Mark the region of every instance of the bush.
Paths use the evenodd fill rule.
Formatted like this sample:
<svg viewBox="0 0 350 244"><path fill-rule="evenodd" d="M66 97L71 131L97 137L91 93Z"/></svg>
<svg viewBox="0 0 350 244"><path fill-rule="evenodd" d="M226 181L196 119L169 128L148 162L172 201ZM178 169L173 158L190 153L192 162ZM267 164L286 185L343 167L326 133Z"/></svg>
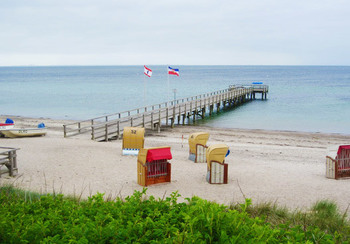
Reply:
<svg viewBox="0 0 350 244"><path fill-rule="evenodd" d="M187 199L187 203L178 203L176 199L180 196L176 191L164 200L157 199L152 196L146 198L146 188L142 192L136 191L124 200L118 198L113 201L105 201L102 194L97 194L84 201L79 201L63 197L63 195L49 195L39 196L30 201L11 191L4 195L0 187L0 243L108 243L152 243L156 242L167 243L213 243L217 242L224 243L246 243L267 242L271 243L292 242L332 242L338 240L342 237L324 233L317 228L305 230L300 226L289 227L288 225L281 225L274 228L259 217L251 218L246 210L250 207L251 202L248 198L245 203L240 205L240 211L230 209L225 206L195 197Z"/></svg>

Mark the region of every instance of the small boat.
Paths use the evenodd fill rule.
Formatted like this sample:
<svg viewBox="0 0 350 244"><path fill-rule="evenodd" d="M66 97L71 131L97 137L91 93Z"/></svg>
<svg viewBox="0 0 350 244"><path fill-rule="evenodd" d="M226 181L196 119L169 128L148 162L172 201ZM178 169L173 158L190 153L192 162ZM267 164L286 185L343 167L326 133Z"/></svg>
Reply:
<svg viewBox="0 0 350 244"><path fill-rule="evenodd" d="M46 135L47 132L44 124L42 123L38 125L38 128L14 128L3 130L1 130L1 132L4 136L9 138L24 137L29 137L42 136Z"/></svg>
<svg viewBox="0 0 350 244"><path fill-rule="evenodd" d="M13 120L12 120L8 118L7 118L5 122L6 123L0 123L0 130L3 130L10 129L14 128L14 124Z"/></svg>

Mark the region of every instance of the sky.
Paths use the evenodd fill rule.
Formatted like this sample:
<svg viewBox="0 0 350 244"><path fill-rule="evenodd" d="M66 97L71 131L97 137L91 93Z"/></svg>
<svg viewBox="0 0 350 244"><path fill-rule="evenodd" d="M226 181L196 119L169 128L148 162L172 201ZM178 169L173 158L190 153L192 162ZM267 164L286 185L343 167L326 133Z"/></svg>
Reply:
<svg viewBox="0 0 350 244"><path fill-rule="evenodd" d="M0 0L0 66L53 65L159 65L167 64L178 65L350 65L350 1L346 0L198 0L180 0L176 1L160 0L24 0Z"/></svg>

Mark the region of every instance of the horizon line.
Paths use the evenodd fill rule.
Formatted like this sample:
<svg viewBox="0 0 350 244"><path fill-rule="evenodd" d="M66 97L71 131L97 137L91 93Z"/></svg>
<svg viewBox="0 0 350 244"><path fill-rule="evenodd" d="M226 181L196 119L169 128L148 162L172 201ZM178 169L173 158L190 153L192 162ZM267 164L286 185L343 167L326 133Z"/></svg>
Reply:
<svg viewBox="0 0 350 244"><path fill-rule="evenodd" d="M169 66L169 64L80 64L71 64L49 65L37 65L31 64L33 65L0 65L0 67L66 67L70 66L70 67L74 66L79 67L91 67L122 66L145 66L143 65L152 66ZM341 66L345 67L350 65L340 64L282 64L284 65L278 64L171 64L174 66L336 66L341 67Z"/></svg>

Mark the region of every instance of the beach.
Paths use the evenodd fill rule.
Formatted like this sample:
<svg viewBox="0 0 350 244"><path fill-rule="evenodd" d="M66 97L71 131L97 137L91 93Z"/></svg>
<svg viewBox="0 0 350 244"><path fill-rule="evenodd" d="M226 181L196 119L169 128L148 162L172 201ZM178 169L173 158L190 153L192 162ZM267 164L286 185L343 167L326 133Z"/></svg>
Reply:
<svg viewBox="0 0 350 244"><path fill-rule="evenodd" d="M345 211L350 203L349 189L350 185L350 179L334 180L325 178L325 159L330 149L336 150L338 145L350 144L350 135L279 131L213 128L202 126L184 126L178 125L174 128L162 127L161 132L146 130L145 141L145 148L163 146L170 146L173 159L170 160L172 167L171 182L148 186L147 195L153 195L161 198L169 196L172 192L178 191L181 195L181 201L188 197L196 196L227 205L231 204L242 203L245 198L251 198L254 204L261 202L271 202L293 209L302 209L306 210L318 201L327 199L336 202L341 211ZM10 177L5 174L0 177L0 184L12 184L23 189L43 193L61 193L78 197L86 198L99 192L110 198L130 196L135 190L141 191L143 187L137 184L137 156L122 156L122 140L115 140L107 142L91 141L89 135L63 138L63 125L69 121L40 118L28 118L11 116L17 127L33 127L42 122L46 125L48 131L46 136L29 138L0 138L0 147L21 148L17 151L18 173L17 177ZM214 185L206 182L207 165L203 163L195 163L188 159L189 150L188 139L191 133L200 131L209 132L210 136L207 145L226 143L229 147L230 153L226 160L228 167L228 184ZM0 116L0 121L4 121L9 116Z"/></svg>

